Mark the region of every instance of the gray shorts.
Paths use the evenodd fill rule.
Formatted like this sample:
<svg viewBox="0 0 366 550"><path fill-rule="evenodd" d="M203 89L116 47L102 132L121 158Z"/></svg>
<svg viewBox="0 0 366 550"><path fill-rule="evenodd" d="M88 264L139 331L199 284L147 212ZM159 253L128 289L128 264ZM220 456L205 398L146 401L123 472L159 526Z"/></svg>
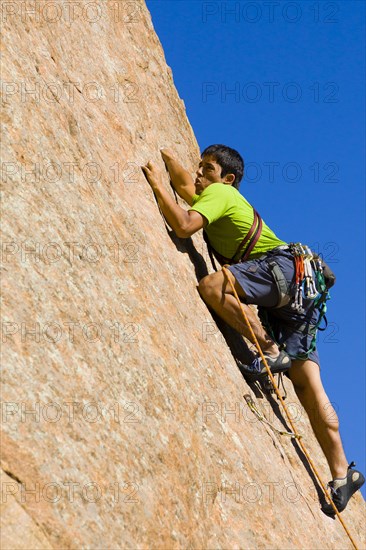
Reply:
<svg viewBox="0 0 366 550"><path fill-rule="evenodd" d="M233 265L229 268L246 295L245 303L257 305L259 314L264 325L267 317L273 332L274 338L279 345L285 345L285 349L292 359L300 358L309 350L313 337L306 328L318 322L319 313L314 304L314 299L303 299L304 312L300 313L291 307L292 299L285 307L275 308L279 300L279 292L267 260L275 260L283 272L289 286L291 296L295 296L295 273L293 257L289 251L276 249L267 253L266 257L247 261ZM309 354L308 358L320 366L319 354L316 349Z"/></svg>

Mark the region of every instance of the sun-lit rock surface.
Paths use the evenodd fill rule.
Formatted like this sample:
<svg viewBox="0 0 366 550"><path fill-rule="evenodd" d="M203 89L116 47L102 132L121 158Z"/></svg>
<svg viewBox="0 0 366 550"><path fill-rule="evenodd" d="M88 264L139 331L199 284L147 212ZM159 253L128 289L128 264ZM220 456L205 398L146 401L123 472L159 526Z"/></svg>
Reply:
<svg viewBox="0 0 366 550"><path fill-rule="evenodd" d="M199 150L144 2L58 2L35 2L3 2L2 116L4 127L2 154L3 212L2 441L2 549L131 548L227 548L352 548L340 524L321 514L314 485L292 440L277 435L254 417L242 396L252 391L245 382L226 343L196 291L197 278L205 274L201 235L185 242L169 236L139 165L150 159L159 160L158 148L169 145L193 172ZM326 463L291 388L288 397L296 423L325 481L330 479ZM362 497L357 493L342 516L361 547L365 547ZM279 428L283 427L266 396L258 395L257 406Z"/></svg>

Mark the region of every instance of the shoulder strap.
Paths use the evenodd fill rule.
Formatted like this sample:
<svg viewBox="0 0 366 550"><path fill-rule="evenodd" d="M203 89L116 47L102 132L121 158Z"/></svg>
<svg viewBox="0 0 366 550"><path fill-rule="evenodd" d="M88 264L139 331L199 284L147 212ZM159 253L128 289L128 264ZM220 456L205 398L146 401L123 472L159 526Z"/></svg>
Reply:
<svg viewBox="0 0 366 550"><path fill-rule="evenodd" d="M214 256L221 265L234 263L234 258L244 245L244 249L238 262L242 262L247 260L259 239L262 231L262 227L263 223L261 218L257 211L253 208L254 214L254 220L247 234L235 252L231 259L225 257L220 254L214 249L209 241L207 234L205 230L203 232L204 239L207 244L209 254L213 268L217 271L214 260Z"/></svg>
<svg viewBox="0 0 366 550"><path fill-rule="evenodd" d="M262 219L258 212L253 208L254 213L254 217L252 225L249 231L243 240L240 244L234 255L232 258L232 261L238 253L241 248L244 247L244 249L240 258L238 261L242 262L247 260L259 239L262 231L262 226L263 224Z"/></svg>

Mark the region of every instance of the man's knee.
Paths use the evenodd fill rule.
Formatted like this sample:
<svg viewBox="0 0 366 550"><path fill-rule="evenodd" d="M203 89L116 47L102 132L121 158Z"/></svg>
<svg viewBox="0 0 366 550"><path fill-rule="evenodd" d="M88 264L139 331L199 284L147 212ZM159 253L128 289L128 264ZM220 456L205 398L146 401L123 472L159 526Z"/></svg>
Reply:
<svg viewBox="0 0 366 550"><path fill-rule="evenodd" d="M318 365L310 361L295 361L292 362L292 366L288 372L290 378L293 384L296 394L306 409L313 406L311 405L316 401L318 396L324 391L321 380Z"/></svg>
<svg viewBox="0 0 366 550"><path fill-rule="evenodd" d="M310 360L293 360L292 365L288 373L291 380L296 390L300 391L303 390L316 390L323 389L321 380L320 375L320 370L318 365L314 362Z"/></svg>
<svg viewBox="0 0 366 550"><path fill-rule="evenodd" d="M217 273L208 275L201 279L198 285L198 290L201 296L204 300L208 300L214 296L222 293L217 283L216 277Z"/></svg>
<svg viewBox="0 0 366 550"><path fill-rule="evenodd" d="M206 302L212 300L221 300L225 294L234 294L228 280L229 278L236 291L241 298L245 296L244 292L236 280L233 274L229 271L225 273L222 270L205 276L199 283L198 290L201 296Z"/></svg>

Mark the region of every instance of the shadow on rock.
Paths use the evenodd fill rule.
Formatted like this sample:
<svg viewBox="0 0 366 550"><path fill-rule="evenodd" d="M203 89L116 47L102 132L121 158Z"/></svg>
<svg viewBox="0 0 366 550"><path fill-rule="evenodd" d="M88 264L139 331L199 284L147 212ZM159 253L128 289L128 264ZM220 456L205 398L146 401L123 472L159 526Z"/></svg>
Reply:
<svg viewBox="0 0 366 550"><path fill-rule="evenodd" d="M219 331L220 331L236 362L247 364L253 361L253 354L249 349L242 336L223 321L209 306L208 309ZM179 252L187 254L195 269L197 284L201 279L209 274L208 268L204 258L200 252L195 247L191 238L186 239L178 238L173 231L167 229L167 233Z"/></svg>

